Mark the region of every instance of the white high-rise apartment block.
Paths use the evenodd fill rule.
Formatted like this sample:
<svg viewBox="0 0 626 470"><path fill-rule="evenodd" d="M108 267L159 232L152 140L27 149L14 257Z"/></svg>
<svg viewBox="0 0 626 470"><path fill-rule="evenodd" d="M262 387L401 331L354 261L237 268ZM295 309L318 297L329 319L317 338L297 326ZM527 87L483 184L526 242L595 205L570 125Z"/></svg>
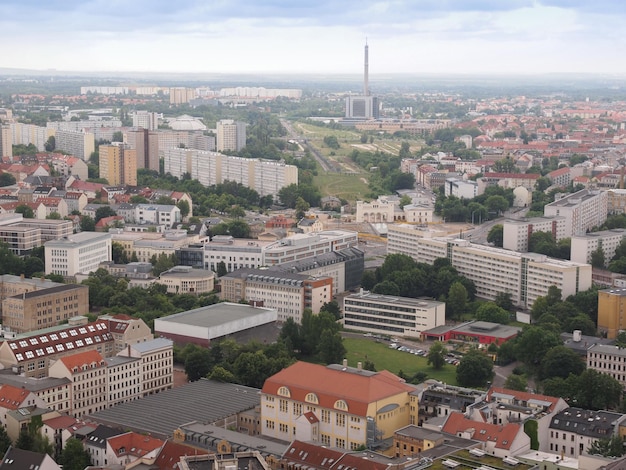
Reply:
<svg viewBox="0 0 626 470"><path fill-rule="evenodd" d="M87 232L82 232L57 240L53 240L46 242L44 246L45 252L45 274L55 273L64 276L73 276L77 273L86 273L95 272L99 267L100 263L112 260L111 234L107 233Z"/></svg>
<svg viewBox="0 0 626 470"><path fill-rule="evenodd" d="M188 173L192 179L196 179L204 185L209 186L222 183L227 180L236 182L255 190L262 196L269 195L276 195L283 187L298 183L298 174L297 167L280 162L268 160L250 159L224 155L219 153L192 149L170 148L164 151L164 171L182 179L184 174Z"/></svg>
<svg viewBox="0 0 626 470"><path fill-rule="evenodd" d="M219 120L216 125L217 135L217 151L220 152L225 150L240 151L246 144L246 125L245 123L232 120Z"/></svg>
<svg viewBox="0 0 626 470"><path fill-rule="evenodd" d="M503 223L503 248L509 250L521 252L527 252L530 236L535 232L550 232L557 243L567 237L567 219L563 216L557 216L555 217L537 217L525 219L506 219Z"/></svg>
<svg viewBox="0 0 626 470"><path fill-rule="evenodd" d="M12 136L11 127L7 125L0 125L0 157L13 157L12 150L13 141Z"/></svg>
<svg viewBox="0 0 626 470"><path fill-rule="evenodd" d="M16 145L20 144L25 145L33 144L42 153L45 149L45 144L48 138L49 130L45 127L29 124L25 124L16 122L10 124L12 135L13 144Z"/></svg>
<svg viewBox="0 0 626 470"><path fill-rule="evenodd" d="M626 236L626 229L615 229L597 232L592 232L577 236L571 236L571 261L582 263L591 263L591 257L593 252L600 248L604 254L605 266L609 263L614 256L617 248Z"/></svg>
<svg viewBox="0 0 626 470"><path fill-rule="evenodd" d="M595 191L584 189L575 193L566 195L544 207L544 216L564 216L566 219L566 231L565 236L570 237L573 235L583 235L588 231L603 224L606 220L608 211L608 195L606 191Z"/></svg>
<svg viewBox="0 0 626 470"><path fill-rule="evenodd" d="M563 298L591 288L591 265L550 258L544 255L533 253L520 253L482 245L475 245L467 240L447 238L421 238L416 234L413 240L411 254L405 250L395 250L400 241L395 239L395 232L389 231L388 253L406 253L418 262L431 264L438 258L447 258L459 273L474 282L479 297L493 301L499 293L509 293L514 304L523 307L530 307L538 297L546 295L550 286L554 285L561 290Z"/></svg>
<svg viewBox="0 0 626 470"><path fill-rule="evenodd" d="M158 129L159 118L163 116L158 113L154 112L142 111L137 111L132 115L133 121L133 127L139 127L150 130L154 130Z"/></svg>
<svg viewBox="0 0 626 470"><path fill-rule="evenodd" d="M95 138L93 133L79 131L61 130L55 130L54 132L56 148L87 161L95 150Z"/></svg>

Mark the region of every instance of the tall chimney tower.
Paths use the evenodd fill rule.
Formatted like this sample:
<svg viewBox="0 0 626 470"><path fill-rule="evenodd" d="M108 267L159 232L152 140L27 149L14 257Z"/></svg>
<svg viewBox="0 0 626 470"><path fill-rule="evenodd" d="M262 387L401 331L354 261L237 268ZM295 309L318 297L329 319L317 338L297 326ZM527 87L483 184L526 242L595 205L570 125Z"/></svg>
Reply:
<svg viewBox="0 0 626 470"><path fill-rule="evenodd" d="M364 96L369 96L368 72L368 50L367 37L366 40L364 55Z"/></svg>

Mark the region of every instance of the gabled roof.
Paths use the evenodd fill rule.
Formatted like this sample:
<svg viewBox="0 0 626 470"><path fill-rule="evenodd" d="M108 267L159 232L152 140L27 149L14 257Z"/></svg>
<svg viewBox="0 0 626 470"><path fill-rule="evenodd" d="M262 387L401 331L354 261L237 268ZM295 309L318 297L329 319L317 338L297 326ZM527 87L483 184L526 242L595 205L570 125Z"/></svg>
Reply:
<svg viewBox="0 0 626 470"><path fill-rule="evenodd" d="M86 445L93 446L105 449L107 440L112 437L123 434L123 432L117 429L107 426L103 425L99 425L95 430L90 433L85 441Z"/></svg>
<svg viewBox="0 0 626 470"><path fill-rule="evenodd" d="M35 358L41 358L68 351L75 350L79 352L80 348L108 341L113 341L113 336L109 333L108 322L102 321L96 321L86 325L55 330L52 332L37 334L37 332L28 333L11 340L6 341L1 347L9 347L19 363L31 360Z"/></svg>
<svg viewBox="0 0 626 470"><path fill-rule="evenodd" d="M515 423L509 423L505 425L498 425L476 421L468 420L461 412L452 412L449 416L444 425L442 431L446 433L456 435L467 432L470 434L469 438L475 440L483 442L493 442L496 448L505 449L510 449L514 440L522 429L520 425Z"/></svg>
<svg viewBox="0 0 626 470"><path fill-rule="evenodd" d="M24 401L30 393L28 390L22 388L18 388L8 384L0 385L0 408L15 410L21 407Z"/></svg>
<svg viewBox="0 0 626 470"><path fill-rule="evenodd" d="M0 468L4 469L19 470L31 470L41 468L48 454L42 454L30 451L20 449L10 446L7 450L0 464Z"/></svg>
<svg viewBox="0 0 626 470"><path fill-rule="evenodd" d="M405 392L413 391L414 387L409 386L402 379L387 371L373 372L348 368L335 368L302 362L298 362L268 378L263 386L262 393L278 396L279 387L288 387L291 399L305 403L307 394L312 393L316 395L321 407L333 409L337 400L343 400L347 403L349 413L362 416L366 416L369 404Z"/></svg>
<svg viewBox="0 0 626 470"><path fill-rule="evenodd" d="M516 179L537 179L542 176L539 174L514 173L501 173L489 172L484 174L483 178L498 178L505 179L503 178Z"/></svg>
<svg viewBox="0 0 626 470"><path fill-rule="evenodd" d="M174 442L167 440L154 463L157 466L159 470L171 470L179 468L180 457L184 456L205 455L209 453L206 450L197 448Z"/></svg>
<svg viewBox="0 0 626 470"><path fill-rule="evenodd" d="M52 418L43 421L43 424L53 429L72 429L81 427L85 424L73 416L65 415Z"/></svg>
<svg viewBox="0 0 626 470"><path fill-rule="evenodd" d="M71 373L76 367L80 373L84 368L97 368L105 366L104 358L102 356L97 350L90 350L62 357L59 359Z"/></svg>
<svg viewBox="0 0 626 470"><path fill-rule="evenodd" d="M128 433L112 437L107 440L108 444L116 455L118 457L129 455L139 458L163 446L165 441L133 432Z"/></svg>

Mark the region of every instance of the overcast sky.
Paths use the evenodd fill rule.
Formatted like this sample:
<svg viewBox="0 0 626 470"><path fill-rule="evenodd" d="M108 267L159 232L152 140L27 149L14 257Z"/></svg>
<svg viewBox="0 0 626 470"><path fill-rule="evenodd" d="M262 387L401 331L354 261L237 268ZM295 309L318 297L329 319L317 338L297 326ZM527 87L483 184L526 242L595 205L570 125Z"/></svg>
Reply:
<svg viewBox="0 0 626 470"><path fill-rule="evenodd" d="M0 67L81 71L128 71L238 73L267 72L288 73L361 74L363 69L363 47L367 36L370 47L370 71L371 75L396 73L511 74L535 74L557 72L603 73L626 75L625 45L626 0L316 0L8 0L0 0Z"/></svg>

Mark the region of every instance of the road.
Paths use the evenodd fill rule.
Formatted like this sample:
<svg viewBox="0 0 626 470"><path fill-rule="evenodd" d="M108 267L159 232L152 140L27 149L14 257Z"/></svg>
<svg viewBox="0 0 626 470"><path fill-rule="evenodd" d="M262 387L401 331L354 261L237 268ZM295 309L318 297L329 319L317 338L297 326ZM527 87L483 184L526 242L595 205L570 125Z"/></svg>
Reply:
<svg viewBox="0 0 626 470"><path fill-rule="evenodd" d="M290 122L284 119L280 119L281 124L287 131L289 135L289 139L297 142L299 146L303 149L308 149L313 156L320 165L325 172L337 172L338 170L313 146L307 140L297 133L293 127Z"/></svg>

